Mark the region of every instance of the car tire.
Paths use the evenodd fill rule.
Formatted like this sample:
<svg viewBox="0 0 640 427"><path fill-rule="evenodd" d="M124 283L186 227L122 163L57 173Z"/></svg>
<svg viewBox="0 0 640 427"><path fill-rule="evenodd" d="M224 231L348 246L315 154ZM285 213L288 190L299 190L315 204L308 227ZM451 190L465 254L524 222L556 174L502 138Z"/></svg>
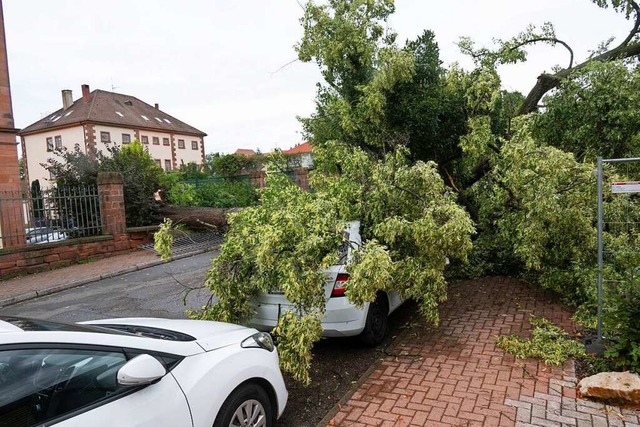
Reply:
<svg viewBox="0 0 640 427"><path fill-rule="evenodd" d="M369 304L369 308L367 314L366 321L364 329L360 335L360 339L366 346L376 346L382 343L386 334L388 319L388 314L389 310L387 301L385 295L379 295L375 301Z"/></svg>
<svg viewBox="0 0 640 427"><path fill-rule="evenodd" d="M254 383L246 383L235 389L225 401L220 409L212 427L223 427L244 426L253 427L258 425L262 425L266 427L271 427L275 424L274 409L267 393L262 387ZM250 419L251 423L243 424L247 417ZM265 420L265 424L258 424L261 419ZM252 416L255 419L251 420Z"/></svg>

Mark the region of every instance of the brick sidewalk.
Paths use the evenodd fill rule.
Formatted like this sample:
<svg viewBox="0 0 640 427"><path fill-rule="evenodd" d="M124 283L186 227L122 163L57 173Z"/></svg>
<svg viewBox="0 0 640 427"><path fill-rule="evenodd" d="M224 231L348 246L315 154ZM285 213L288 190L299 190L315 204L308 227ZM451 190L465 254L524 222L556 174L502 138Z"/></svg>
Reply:
<svg viewBox="0 0 640 427"><path fill-rule="evenodd" d="M0 307L67 289L102 279L148 267L161 263L160 259L154 252L146 251L134 251L127 254L105 258L81 264L76 264L53 270L34 274L30 274L6 280L0 280Z"/></svg>
<svg viewBox="0 0 640 427"><path fill-rule="evenodd" d="M513 333L524 336L530 331L529 314L543 316L571 330L570 311L556 301L551 294L508 278L488 278L456 284L450 288L449 299L442 307L440 328L434 329L414 325L391 347L383 360L344 405L338 405L337 412L329 422L329 426L624 426L638 426L638 412L602 405L575 398L575 369L571 360L561 368L550 368L534 360L518 360L495 346L495 337Z"/></svg>

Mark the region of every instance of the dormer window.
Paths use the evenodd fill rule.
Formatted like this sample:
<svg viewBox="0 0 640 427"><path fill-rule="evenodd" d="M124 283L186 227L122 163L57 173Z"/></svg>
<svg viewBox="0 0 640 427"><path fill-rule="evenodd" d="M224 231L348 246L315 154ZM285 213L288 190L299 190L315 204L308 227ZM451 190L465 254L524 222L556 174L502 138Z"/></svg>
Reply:
<svg viewBox="0 0 640 427"><path fill-rule="evenodd" d="M128 106L132 106L132 101L128 100L126 100L125 99L124 104Z"/></svg>

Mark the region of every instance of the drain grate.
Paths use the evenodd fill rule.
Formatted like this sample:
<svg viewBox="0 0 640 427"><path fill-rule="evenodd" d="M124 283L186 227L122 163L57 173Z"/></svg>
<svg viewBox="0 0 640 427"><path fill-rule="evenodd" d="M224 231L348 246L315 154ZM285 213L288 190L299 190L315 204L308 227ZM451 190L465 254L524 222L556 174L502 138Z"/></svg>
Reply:
<svg viewBox="0 0 640 427"><path fill-rule="evenodd" d="M174 238L172 248L172 256L205 250L211 250L221 245L223 241L224 236L216 232L210 232L206 233L193 233ZM140 249L156 252L152 243L139 246Z"/></svg>

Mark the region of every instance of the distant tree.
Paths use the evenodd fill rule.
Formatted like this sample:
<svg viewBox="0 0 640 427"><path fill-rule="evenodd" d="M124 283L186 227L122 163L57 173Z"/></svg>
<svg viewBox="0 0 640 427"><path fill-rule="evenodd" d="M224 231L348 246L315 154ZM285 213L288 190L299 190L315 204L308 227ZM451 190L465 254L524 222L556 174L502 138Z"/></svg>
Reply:
<svg viewBox="0 0 640 427"><path fill-rule="evenodd" d="M128 226L138 226L147 225L158 220L157 216L158 208L154 195L160 188L160 180L164 172L155 162L144 146L137 139L130 144L119 146L114 145L107 148L111 156L100 155L100 170L120 172L124 179L124 189L125 209Z"/></svg>
<svg viewBox="0 0 640 427"><path fill-rule="evenodd" d="M26 176L25 168L24 163L24 159L22 158L20 158L18 162L19 166L19 170L20 178L21 180L25 180Z"/></svg>
<svg viewBox="0 0 640 427"><path fill-rule="evenodd" d="M547 44L553 46L561 46L567 51L569 58L568 65L564 67L556 67L553 73L544 72L538 76L537 81L519 107L519 114L527 114L538 110L541 100L548 92L559 87L563 81L592 64L634 59L640 56L640 8L636 0L589 0L602 8L611 8L620 13L624 14L627 19L632 21L631 27L626 37L619 43L612 47L613 37L593 50L592 55L582 62L575 63L574 53L569 44L556 36L555 29L551 23L546 23L539 28L531 26L516 36L508 40L497 40L497 49L476 48L470 38L462 38L460 45L463 51L471 55L482 66L494 67L501 64L510 64L525 61L527 57L526 47L536 44Z"/></svg>
<svg viewBox="0 0 640 427"><path fill-rule="evenodd" d="M209 175L204 171L204 167L194 162L187 162L189 163L180 165L178 173L183 180L201 179L205 178Z"/></svg>
<svg viewBox="0 0 640 427"><path fill-rule="evenodd" d="M99 151L95 157L84 153L77 144L72 151L65 149L55 151L59 158L50 158L43 166L55 176L56 188L75 187L82 184L93 185L97 184L97 176L100 171L112 171L119 172L123 175L124 183L124 194L127 225L132 226L146 225L156 221L155 215L158 207L154 197L155 192L160 188L160 178L163 174L162 170L155 162L146 149L139 141L135 140L130 144L122 146L107 146L108 156Z"/></svg>
<svg viewBox="0 0 640 427"><path fill-rule="evenodd" d="M46 163L41 164L46 170L50 172L57 186L76 186L83 184L95 185L97 182L97 175L99 171L100 165L99 157L89 156L82 151L79 144L75 144L73 150L68 150L65 146L60 150L55 150L56 157L49 158Z"/></svg>
<svg viewBox="0 0 640 427"><path fill-rule="evenodd" d="M31 184L31 192L30 196L31 198L33 218L37 221L41 220L45 217L44 210L44 201L42 192L39 180L35 179Z"/></svg>
<svg viewBox="0 0 640 427"><path fill-rule="evenodd" d="M230 154L224 155L217 153L211 156L211 165L214 175L227 178L233 177L241 174L244 169L252 167L255 163L255 161L252 157L236 154Z"/></svg>
<svg viewBox="0 0 640 427"><path fill-rule="evenodd" d="M304 35L297 47L299 59L305 62L317 62L326 83L318 85L315 114L301 120L307 137L320 147L331 141L341 141L360 148L381 157L393 147L403 145L408 147L414 160L435 161L444 166L452 159L460 156L458 138L466 133L466 116L464 92L457 87L447 84L447 74L440 64L439 49L432 31L425 31L414 40L407 41L403 47L397 46L395 33L386 29L386 20L394 10L393 1L388 0L347 2L340 0L332 0L324 4L307 3L303 20Z"/></svg>

